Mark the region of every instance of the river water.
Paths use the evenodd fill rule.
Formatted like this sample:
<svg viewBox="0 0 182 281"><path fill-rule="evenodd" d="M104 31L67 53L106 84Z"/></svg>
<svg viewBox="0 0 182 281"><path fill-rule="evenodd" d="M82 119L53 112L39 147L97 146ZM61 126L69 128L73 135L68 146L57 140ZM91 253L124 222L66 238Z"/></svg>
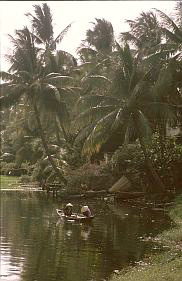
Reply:
<svg viewBox="0 0 182 281"><path fill-rule="evenodd" d="M142 238L152 237L163 230L168 228L171 224L170 220L166 213L160 210L140 209L120 203L109 203L103 200L78 201L72 202L76 211L78 211L82 204L87 203L96 216L91 224L84 224L64 222L56 215L56 208L62 208L66 202L53 201L53 199L47 200L46 196L43 192L1 191L1 281L101 281L108 280L113 271L122 269L127 266L138 262L149 253L159 251L158 246L146 241Z"/></svg>

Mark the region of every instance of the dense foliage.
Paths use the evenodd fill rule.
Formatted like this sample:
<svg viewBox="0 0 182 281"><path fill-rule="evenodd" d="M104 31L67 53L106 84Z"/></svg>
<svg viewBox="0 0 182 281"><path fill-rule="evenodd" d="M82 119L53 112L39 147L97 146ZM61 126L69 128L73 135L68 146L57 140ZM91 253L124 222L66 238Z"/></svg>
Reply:
<svg viewBox="0 0 182 281"><path fill-rule="evenodd" d="M104 19L96 19L92 29L87 30L85 39L78 50L78 58L74 58L71 54L60 49L61 40L71 27L71 23L55 37L52 22L53 17L49 7L46 3L34 6L34 14L27 14L31 24L31 29L26 27L15 31L15 35L10 37L14 50L8 57L11 66L8 72L0 71L0 77L4 81L1 85L1 137L2 141L1 150L1 173L15 175L26 174L42 184L50 182L60 182L64 185L70 186L87 184L89 188L94 189L93 179L91 185L86 174L85 178L85 167L91 167L89 172L95 178L95 170L100 171L96 174L103 179L103 169L106 176L105 180L108 184L107 175L112 179L109 185L125 174L137 188L145 187L145 191L164 191L170 189L177 189L181 180L180 173L182 162L182 142L180 137L182 125L182 45L181 2L177 2L174 20L159 10L146 13L142 12L134 21L128 20L130 30L126 32L121 32L119 41L115 38L112 24ZM104 156L110 156L106 164ZM101 179L100 190L104 182ZM178 139L173 137L178 134ZM94 169L93 165L99 166Z"/></svg>

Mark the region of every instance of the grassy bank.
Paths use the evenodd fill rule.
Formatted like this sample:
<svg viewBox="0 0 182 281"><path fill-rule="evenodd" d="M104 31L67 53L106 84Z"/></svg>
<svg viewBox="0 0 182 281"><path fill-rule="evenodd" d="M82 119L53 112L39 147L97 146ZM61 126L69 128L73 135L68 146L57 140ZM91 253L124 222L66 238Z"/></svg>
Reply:
<svg viewBox="0 0 182 281"><path fill-rule="evenodd" d="M121 271L119 275L113 275L110 281L154 281L152 280L161 281L182 281L182 195L177 198L174 205L169 212L170 216L177 225L173 228L164 232L156 237L156 240L163 244L164 248L169 249L163 253L152 256L144 261L142 265L130 268L126 271Z"/></svg>
<svg viewBox="0 0 182 281"><path fill-rule="evenodd" d="M19 182L19 177L11 176L5 176L1 175L0 178L0 189L4 189L13 188L17 187L17 186Z"/></svg>

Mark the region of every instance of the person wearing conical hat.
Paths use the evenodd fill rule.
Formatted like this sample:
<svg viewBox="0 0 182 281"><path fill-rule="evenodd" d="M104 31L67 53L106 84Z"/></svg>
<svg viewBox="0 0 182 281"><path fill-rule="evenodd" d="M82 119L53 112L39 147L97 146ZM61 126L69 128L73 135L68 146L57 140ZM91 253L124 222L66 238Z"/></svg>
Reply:
<svg viewBox="0 0 182 281"><path fill-rule="evenodd" d="M92 215L90 210L88 206L84 205L81 209L82 216L83 215L87 217L91 217Z"/></svg>
<svg viewBox="0 0 182 281"><path fill-rule="evenodd" d="M67 216L71 216L73 211L73 205L70 203L66 204L66 205L64 209L64 215Z"/></svg>

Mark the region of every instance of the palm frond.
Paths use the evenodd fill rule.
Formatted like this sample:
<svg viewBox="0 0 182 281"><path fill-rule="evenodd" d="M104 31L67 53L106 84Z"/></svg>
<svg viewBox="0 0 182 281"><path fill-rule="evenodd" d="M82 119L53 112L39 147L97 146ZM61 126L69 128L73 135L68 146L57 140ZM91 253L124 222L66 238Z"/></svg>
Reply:
<svg viewBox="0 0 182 281"><path fill-rule="evenodd" d="M81 62L86 62L90 61L95 60L97 55L97 51L91 48L87 47L80 47L82 48L78 48L77 53L78 53L80 58L83 61Z"/></svg>
<svg viewBox="0 0 182 281"><path fill-rule="evenodd" d="M56 87L51 84L46 83L45 87L45 91L47 94L48 95L52 95L53 94L58 102L60 102L60 95L59 91Z"/></svg>
<svg viewBox="0 0 182 281"><path fill-rule="evenodd" d="M55 39L52 44L54 44L54 41L56 43L60 43L70 28L72 24L71 22L70 24L65 27L64 30L59 33L59 34Z"/></svg>
<svg viewBox="0 0 182 281"><path fill-rule="evenodd" d="M106 143L106 142L110 136L111 135L107 133L111 130L110 129L114 119L117 112L111 112L98 121L94 127L94 128L90 134L87 138L83 146L82 152L85 154L91 155L99 152L103 144Z"/></svg>
<svg viewBox="0 0 182 281"><path fill-rule="evenodd" d="M177 43L182 43L182 31L181 33L177 32L179 33L173 33L169 30L165 28L162 28L162 30L167 37L171 40Z"/></svg>
<svg viewBox="0 0 182 281"><path fill-rule="evenodd" d="M25 14L32 19L32 26L34 29L34 31L39 38L45 43L45 42L49 42L53 37L53 36L52 15L49 7L45 2L44 4L43 2L42 7L39 5L34 5L34 8L35 16L29 13ZM38 44L38 41L37 42Z"/></svg>
<svg viewBox="0 0 182 281"><path fill-rule="evenodd" d="M87 96L81 97L78 99L77 106L82 106L87 108L90 107L94 107L98 105L114 105L118 105L119 100L116 98L111 96L99 95L89 95Z"/></svg>
<svg viewBox="0 0 182 281"><path fill-rule="evenodd" d="M168 95L171 90L171 88L173 81L173 77L172 73L169 68L164 67L162 68L161 69L158 78L155 83L153 87L153 93L155 100L156 100L160 101L162 97L164 97Z"/></svg>
<svg viewBox="0 0 182 281"><path fill-rule="evenodd" d="M132 107L136 104L136 102L140 95L143 91L143 89L146 84L146 82L141 78L140 80L135 86L131 93L129 101L129 107L133 108Z"/></svg>
<svg viewBox="0 0 182 281"><path fill-rule="evenodd" d="M24 88L21 84L11 84L7 87L6 88L4 92L3 91L3 96L0 97L1 107L10 107L11 105L15 104L19 101L25 90L25 86Z"/></svg>
<svg viewBox="0 0 182 281"><path fill-rule="evenodd" d="M20 78L18 75L9 73L10 72L0 71L0 78L5 81L13 81L20 82L21 79Z"/></svg>
<svg viewBox="0 0 182 281"><path fill-rule="evenodd" d="M34 34L34 33L30 33L32 34L32 36L37 44L43 44L44 43L40 36Z"/></svg>
<svg viewBox="0 0 182 281"><path fill-rule="evenodd" d="M89 124L89 125L83 128L82 127L78 134L76 138L75 137L74 145L81 144L79 143L84 143L86 139L90 134L94 128L96 126L93 124ZM75 126L74 125L72 129L75 130Z"/></svg>
<svg viewBox="0 0 182 281"><path fill-rule="evenodd" d="M81 64L76 68L79 70L83 70L84 72L89 71L90 71L94 68L92 67L95 67L95 63L93 62L85 62Z"/></svg>
<svg viewBox="0 0 182 281"><path fill-rule="evenodd" d="M54 57L55 57L56 62L58 66L75 66L73 67L77 66L77 61L75 57L71 54L65 51L61 50L57 51Z"/></svg>
<svg viewBox="0 0 182 281"><path fill-rule="evenodd" d="M147 105L148 104L145 104L145 108L147 108L147 112L146 113L148 117L149 115L149 119L157 120L161 121L166 122L169 120L174 120L176 119L175 112L173 108L173 105L167 104L169 103L161 102L151 102Z"/></svg>
<svg viewBox="0 0 182 281"><path fill-rule="evenodd" d="M115 96L119 98L124 98L128 97L129 91L129 82L122 67L120 67L114 71L113 75L111 91L113 94Z"/></svg>
<svg viewBox="0 0 182 281"><path fill-rule="evenodd" d="M112 81L108 78L104 76L98 75L88 75L90 76L86 76L81 79L81 82L83 87L87 86L88 88L88 86L92 88L98 88L96 89L101 88L108 87L108 84L112 84Z"/></svg>
<svg viewBox="0 0 182 281"><path fill-rule="evenodd" d="M159 14L163 21L164 26L166 26L170 28L172 28L172 30L176 32L176 31L179 32L177 31L181 32L177 26L172 19L163 12L155 8L153 9Z"/></svg>
<svg viewBox="0 0 182 281"><path fill-rule="evenodd" d="M171 47L170 49L170 45L168 50L157 51L159 52L154 53L149 55L144 58L144 62L150 64L154 65L155 64L160 64L161 61L164 60L162 61L169 59L171 56L172 55L176 53L176 44L174 47L174 43Z"/></svg>
<svg viewBox="0 0 182 281"><path fill-rule="evenodd" d="M118 110L114 120L113 121L111 128L113 131L124 126L128 123L129 116L128 114L128 110L126 106L125 107L121 108L123 107L118 108L120 109Z"/></svg>
<svg viewBox="0 0 182 281"><path fill-rule="evenodd" d="M93 23L94 27L93 26L93 30L89 29L86 32L86 40L85 40L89 45L94 47L97 51L105 53L108 53L112 51L112 47L114 42L114 33L112 24L104 19L100 19L96 18L96 23Z"/></svg>
<svg viewBox="0 0 182 281"><path fill-rule="evenodd" d="M41 60L39 56L38 55L40 51L41 50L36 47L35 48L34 40L30 31L25 27L24 29L16 31L16 37L14 38L11 36L13 42L14 50L13 54L12 54L7 57L11 64L11 66L10 70L13 71L25 71L29 72L34 73L40 68Z"/></svg>
<svg viewBox="0 0 182 281"><path fill-rule="evenodd" d="M94 121L94 122L101 119L104 116L116 110L116 106L110 105L106 106L98 106L90 108L79 114L75 120L75 126L84 126Z"/></svg>
<svg viewBox="0 0 182 281"><path fill-rule="evenodd" d="M123 43L128 43L132 42L130 43L134 44L134 46L140 46L141 43L138 38L129 32L124 32L120 33L120 34L119 38L122 44Z"/></svg>
<svg viewBox="0 0 182 281"><path fill-rule="evenodd" d="M152 132L149 121L148 120L142 112L143 111L138 110L136 115L134 116L137 116L136 120L134 122L134 126L135 128L138 132L138 136L141 136L145 138L149 138L151 136ZM137 124L137 128L136 129L135 124Z"/></svg>
<svg viewBox="0 0 182 281"><path fill-rule="evenodd" d="M73 78L69 76L59 75L56 76L52 75L53 76L49 76L48 79L45 80L49 83L50 83L59 88L60 87L62 87L68 83L66 82L73 81Z"/></svg>

